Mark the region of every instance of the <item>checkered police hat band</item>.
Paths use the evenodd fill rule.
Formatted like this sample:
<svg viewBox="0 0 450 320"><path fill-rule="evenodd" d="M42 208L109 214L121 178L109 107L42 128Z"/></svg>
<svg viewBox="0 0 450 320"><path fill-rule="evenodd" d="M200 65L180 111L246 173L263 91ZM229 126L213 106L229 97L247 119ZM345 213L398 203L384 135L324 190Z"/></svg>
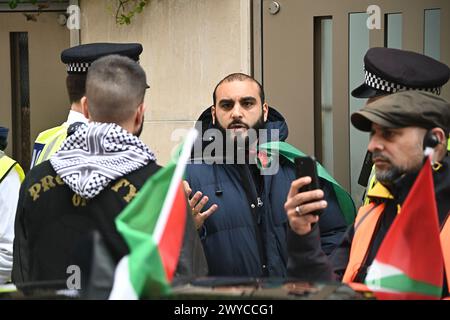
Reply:
<svg viewBox="0 0 450 320"><path fill-rule="evenodd" d="M67 72L74 73L87 73L91 63L71 63L67 64ZM140 61L138 60L137 59L136 63L140 64Z"/></svg>
<svg viewBox="0 0 450 320"><path fill-rule="evenodd" d="M67 72L74 72L81 73L85 73L87 72L90 65L90 63L69 63L67 66Z"/></svg>
<svg viewBox="0 0 450 320"><path fill-rule="evenodd" d="M366 70L365 71L365 82L369 87L389 93L393 93L401 91L412 90L418 90L423 91L430 92L439 96L441 92L441 87L427 88L414 88L408 87L385 80L373 74Z"/></svg>

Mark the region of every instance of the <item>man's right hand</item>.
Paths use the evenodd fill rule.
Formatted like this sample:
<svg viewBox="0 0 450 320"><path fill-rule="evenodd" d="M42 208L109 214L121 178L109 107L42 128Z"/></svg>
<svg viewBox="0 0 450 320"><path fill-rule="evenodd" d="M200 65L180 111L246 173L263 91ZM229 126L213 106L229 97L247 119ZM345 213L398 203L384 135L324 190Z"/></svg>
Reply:
<svg viewBox="0 0 450 320"><path fill-rule="evenodd" d="M312 214L314 212L327 207L327 202L323 200L324 194L322 190L318 189L300 193L297 191L302 187L311 183L311 177L304 177L293 181L290 188L285 205L284 204L285 210L288 216L289 224L293 231L300 235L304 235L310 232L313 224L318 222L319 216Z"/></svg>
<svg viewBox="0 0 450 320"><path fill-rule="evenodd" d="M190 197L192 190L187 181L183 181L183 183L186 195L188 198L189 203L196 227L198 231L203 225L205 220L218 209L218 205L214 204L207 210L203 212L200 212L209 200L208 196L203 196L202 192L197 191L191 199Z"/></svg>

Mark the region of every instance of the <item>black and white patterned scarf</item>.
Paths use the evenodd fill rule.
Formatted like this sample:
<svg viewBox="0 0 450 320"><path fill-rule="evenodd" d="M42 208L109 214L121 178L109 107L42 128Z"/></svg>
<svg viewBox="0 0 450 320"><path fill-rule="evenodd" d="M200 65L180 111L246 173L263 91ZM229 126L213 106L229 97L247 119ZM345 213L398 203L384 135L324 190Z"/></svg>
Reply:
<svg viewBox="0 0 450 320"><path fill-rule="evenodd" d="M66 139L57 153L51 157L50 162L56 172L69 187L76 193L82 197L88 199L94 198L111 182L146 165L151 161L156 161L154 154L140 139L129 133L118 125L109 123L91 123L87 125L83 125L74 133Z"/></svg>

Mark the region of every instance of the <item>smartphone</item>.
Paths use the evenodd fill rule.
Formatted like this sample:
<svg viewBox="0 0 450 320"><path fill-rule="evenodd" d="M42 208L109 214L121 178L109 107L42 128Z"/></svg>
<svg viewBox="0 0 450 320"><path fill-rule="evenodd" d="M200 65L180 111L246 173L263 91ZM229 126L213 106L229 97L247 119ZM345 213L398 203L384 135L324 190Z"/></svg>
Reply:
<svg viewBox="0 0 450 320"><path fill-rule="evenodd" d="M311 177L311 183L299 189L299 192L304 192L313 190L320 189L317 171L316 161L313 157L309 156L303 157L297 157L294 159L296 171L296 179L307 176ZM322 210L318 210L310 214L319 215L322 213Z"/></svg>
<svg viewBox="0 0 450 320"><path fill-rule="evenodd" d="M366 154L362 167L358 181L358 185L359 184L364 187L367 187L372 170L373 165L372 158L372 153L368 151L367 150Z"/></svg>

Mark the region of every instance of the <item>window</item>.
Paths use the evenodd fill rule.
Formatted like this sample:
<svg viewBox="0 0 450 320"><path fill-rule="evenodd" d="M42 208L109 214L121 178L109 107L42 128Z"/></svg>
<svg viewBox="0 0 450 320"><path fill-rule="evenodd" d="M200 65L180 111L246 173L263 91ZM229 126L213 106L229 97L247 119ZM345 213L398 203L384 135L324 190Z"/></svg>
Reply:
<svg viewBox="0 0 450 320"><path fill-rule="evenodd" d="M369 30L366 23L368 17L367 13L351 13L349 16L349 101L349 115L358 110L365 104L366 100L353 98L350 93L355 88L364 83L363 59L365 54L369 48ZM351 194L356 204L360 204L365 188L358 184L358 178L367 149L368 141L368 134L360 131L356 129L350 124L349 132L350 136L350 171L351 175L350 186Z"/></svg>
<svg viewBox="0 0 450 320"><path fill-rule="evenodd" d="M23 167L28 168L30 164L31 156L30 143L30 103L29 80L28 40L28 32L10 32L11 70L11 89L12 103L11 107L12 115L12 132L14 132L13 143L13 156Z"/></svg>
<svg viewBox="0 0 450 320"><path fill-rule="evenodd" d="M401 13L396 13L392 14L385 14L385 47L389 48L402 49L402 39L403 27L402 29L403 18Z"/></svg>
<svg viewBox="0 0 450 320"><path fill-rule="evenodd" d="M333 56L333 40L332 36L333 32L333 22L331 17L315 17L315 42L314 46L315 66L314 106L315 136L315 153L317 158L328 171L333 175L333 107L332 109L333 97L332 90L333 84L332 80L333 76L333 66L332 62Z"/></svg>
<svg viewBox="0 0 450 320"><path fill-rule="evenodd" d="M441 9L431 9L429 10L425 10L424 27L424 54L433 58L440 61L440 23Z"/></svg>

